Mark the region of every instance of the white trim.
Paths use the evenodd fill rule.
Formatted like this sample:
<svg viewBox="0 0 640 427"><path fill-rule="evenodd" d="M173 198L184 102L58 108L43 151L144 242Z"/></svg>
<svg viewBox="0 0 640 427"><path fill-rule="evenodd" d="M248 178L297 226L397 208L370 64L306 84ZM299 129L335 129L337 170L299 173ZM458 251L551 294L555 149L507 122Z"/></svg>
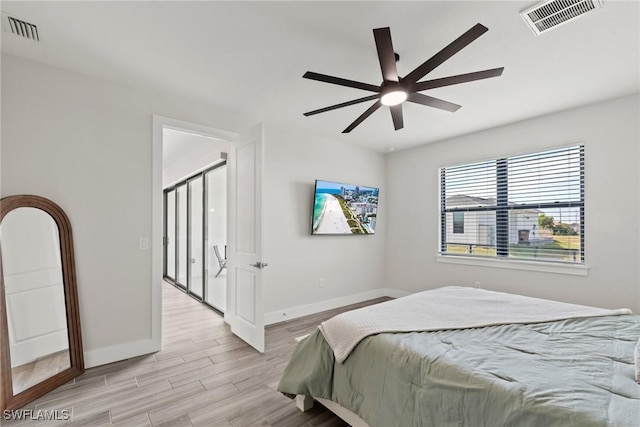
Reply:
<svg viewBox="0 0 640 427"><path fill-rule="evenodd" d="M576 265L545 262L517 260L513 259L506 260L500 259L458 256L452 256L436 255L436 261L442 263L486 267L530 271L535 271L549 273L582 276L588 276L589 267L585 265Z"/></svg>
<svg viewBox="0 0 640 427"><path fill-rule="evenodd" d="M164 118L153 114L152 121L153 125L152 140L152 167L151 200L152 204L151 239L151 302L151 340L154 344L155 351L160 350L162 343L162 289L163 225L162 174L163 140L163 132ZM87 359L89 353L85 353L85 364L88 364ZM131 348L135 348L135 344L130 344ZM99 356L96 360L103 360ZM105 348L106 353L110 352Z"/></svg>
<svg viewBox="0 0 640 427"><path fill-rule="evenodd" d="M193 123L158 115L153 115L154 119L160 120L164 128L171 129L208 138L226 142L232 141L238 137L238 133L210 127Z"/></svg>
<svg viewBox="0 0 640 427"><path fill-rule="evenodd" d="M409 295L409 292L388 288L381 288L374 290L360 293L318 302L310 304L293 307L268 313L264 315L265 326L325 311L382 297L388 297L397 298Z"/></svg>
<svg viewBox="0 0 640 427"><path fill-rule="evenodd" d="M168 128L224 141L231 141L238 136L235 133L153 114L152 119L153 126L152 149L152 182L151 186L152 196L151 260L151 309L152 313L151 320L151 346L149 351L143 350L137 354L131 353L128 357L160 350L162 345L162 276L163 240L163 215L162 166L163 144L163 129ZM133 349L137 343L127 344ZM108 358L99 358L96 360L107 360ZM146 349L146 346L141 346L141 349ZM114 361L109 359L106 363Z"/></svg>
<svg viewBox="0 0 640 427"><path fill-rule="evenodd" d="M148 339L135 342L132 342L84 352L84 360L85 368L90 368L107 364L159 351L159 347L154 339Z"/></svg>

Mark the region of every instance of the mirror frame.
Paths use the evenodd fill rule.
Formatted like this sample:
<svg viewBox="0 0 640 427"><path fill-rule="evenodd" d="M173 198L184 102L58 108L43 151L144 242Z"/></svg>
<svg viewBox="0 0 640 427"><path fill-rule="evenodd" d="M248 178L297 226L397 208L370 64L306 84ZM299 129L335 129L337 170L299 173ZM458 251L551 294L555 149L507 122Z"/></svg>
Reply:
<svg viewBox="0 0 640 427"><path fill-rule="evenodd" d="M64 211L55 203L43 197L32 195L16 195L2 198L0 202L0 224L8 213L18 208L30 207L42 210L51 216L58 227L67 323L69 345L70 367L19 393L14 395L8 333L8 324L6 316L5 286L2 265L2 258L0 252L0 411L18 409L78 376L84 372L84 363L77 289L72 233L70 221Z"/></svg>

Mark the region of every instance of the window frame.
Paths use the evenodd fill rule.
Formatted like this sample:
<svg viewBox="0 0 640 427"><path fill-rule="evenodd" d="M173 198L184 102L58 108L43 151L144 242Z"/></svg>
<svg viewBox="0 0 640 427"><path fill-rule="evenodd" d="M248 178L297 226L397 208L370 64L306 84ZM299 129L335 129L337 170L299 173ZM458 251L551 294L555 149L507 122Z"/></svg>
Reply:
<svg viewBox="0 0 640 427"><path fill-rule="evenodd" d="M556 272L563 272L570 274L586 275L588 270L585 257L585 143L576 143L565 146L545 148L523 154L514 154L482 161L470 161L451 166L444 166L439 168L440 209L439 222L439 235L437 261L458 264L485 265L490 264L498 267ZM578 209L581 227L580 234L580 255L578 261L568 261L510 256L509 231L509 220L511 211L520 211L532 209L543 209L572 208ZM560 151L565 150L569 155L573 149L578 151L580 200L514 204L509 204L508 176L509 160L522 157L542 155L556 150ZM457 212L495 212L496 248L496 255L459 254L447 251L447 214ZM481 206L447 207L446 178L446 170L456 168L473 166L478 163L495 163L496 199L495 205L489 206ZM450 225L453 226L453 218Z"/></svg>

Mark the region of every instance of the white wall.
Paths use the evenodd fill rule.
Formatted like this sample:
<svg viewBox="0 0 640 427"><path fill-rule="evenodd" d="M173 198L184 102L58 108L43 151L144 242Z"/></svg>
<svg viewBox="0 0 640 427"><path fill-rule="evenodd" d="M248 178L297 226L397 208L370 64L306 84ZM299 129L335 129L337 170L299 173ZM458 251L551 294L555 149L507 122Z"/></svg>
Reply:
<svg viewBox="0 0 640 427"><path fill-rule="evenodd" d="M99 79L3 54L2 67L1 196L25 193L42 195L56 202L67 212L73 227L85 364L90 367L154 351L159 343L153 335L152 313L151 252L138 250L139 238L152 235L152 118L153 114L231 132L239 132L256 123L256 119L240 117L211 107L153 94ZM317 310L380 295L382 283L385 218L384 158L382 154L328 140L293 134L289 129L267 127L265 153L264 240L269 266L265 271L265 313L273 313L272 319L283 320L278 310L301 314L301 306ZM309 236L314 182L316 178L381 187L378 233L374 236ZM325 288L318 287L319 278L325 278Z"/></svg>
<svg viewBox="0 0 640 427"><path fill-rule="evenodd" d="M383 257L387 207L386 190L384 183L384 155L379 153L327 139L296 134L290 130L268 126L265 130L266 140L264 154L265 159L264 220L267 225L264 230L265 260L269 265L264 271L264 294L266 321L270 323L323 308L342 305L369 297L381 296L374 291L385 287L382 277L384 266ZM375 235L326 236L311 236L311 220L315 179L341 182L380 188L380 207ZM324 279L324 287L320 287L320 279Z"/></svg>
<svg viewBox="0 0 640 427"><path fill-rule="evenodd" d="M412 292L448 285L473 285L476 280L484 288L576 303L607 307L628 307L640 313L640 274L638 263L640 258L638 218L640 213L638 192L639 176L639 96L635 95L525 121L388 155L386 167L387 181L386 201L387 207L387 245L385 278L389 286ZM573 143L584 143L586 168L585 221L585 253L589 271L586 277L537 272L500 269L492 267L455 265L435 262L438 249L439 167L546 149Z"/></svg>
<svg viewBox="0 0 640 427"><path fill-rule="evenodd" d="M450 284L471 284L478 279L484 287L595 305L640 307L638 263L638 159L638 96L540 118L391 155L385 160L384 155L331 140L293 133L289 130L267 125L265 152L264 238L269 267L264 270L264 300L269 322L379 294L382 288L415 291ZM152 208L152 118L154 114L238 133L256 122L212 107L160 96L4 54L2 60L1 196L25 193L38 194L57 202L69 215L74 233L81 317L86 363L89 367L152 351L158 346L152 335L152 313L151 252L138 250L139 237L151 236ZM587 257L590 269L588 278L437 264L438 167L582 141L587 145ZM315 178L381 187L377 234L373 236L310 236L310 219ZM620 191L610 191L608 186L620 186Z"/></svg>
<svg viewBox="0 0 640 427"><path fill-rule="evenodd" d="M151 252L138 250L139 237L151 236L152 202L152 115L155 114L236 132L252 124L229 113L206 106L152 94L99 79L3 54L2 60L1 196L26 193L41 195L58 203L67 213L73 226L81 320L86 366L93 366L152 351L160 342L152 339L152 317Z"/></svg>
<svg viewBox="0 0 640 427"><path fill-rule="evenodd" d="M195 173L222 161L221 156L222 152L228 144L224 141L220 141L212 138L182 132L172 129L163 129L163 154L162 187L166 188L193 175Z"/></svg>

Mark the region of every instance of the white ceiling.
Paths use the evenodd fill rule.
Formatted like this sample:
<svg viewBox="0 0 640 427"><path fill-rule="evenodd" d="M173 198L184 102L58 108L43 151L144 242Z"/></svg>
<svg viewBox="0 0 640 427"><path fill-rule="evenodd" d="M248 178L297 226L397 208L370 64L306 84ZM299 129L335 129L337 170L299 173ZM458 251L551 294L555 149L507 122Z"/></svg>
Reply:
<svg viewBox="0 0 640 427"><path fill-rule="evenodd" d="M377 150L405 148L640 91L640 1L612 1L604 0L604 7L536 38L518 13L537 2L524 1L318 2L125 1L121 2L70 1L2 1L1 10L38 25L42 42L37 43L2 33L2 50L11 54L166 94L209 104L250 118L283 124L303 132L322 135ZM369 95L369 92L302 79L306 70L379 85L381 78L372 29L389 25L395 50L401 57L398 68L402 77L477 23L487 26L489 31L428 75L428 79L504 66L502 77L431 90L426 93L464 106L454 114L410 103L404 104L405 128L394 132L387 106L377 111L352 132L343 136L340 132L368 107L368 102L305 118L304 112Z"/></svg>

